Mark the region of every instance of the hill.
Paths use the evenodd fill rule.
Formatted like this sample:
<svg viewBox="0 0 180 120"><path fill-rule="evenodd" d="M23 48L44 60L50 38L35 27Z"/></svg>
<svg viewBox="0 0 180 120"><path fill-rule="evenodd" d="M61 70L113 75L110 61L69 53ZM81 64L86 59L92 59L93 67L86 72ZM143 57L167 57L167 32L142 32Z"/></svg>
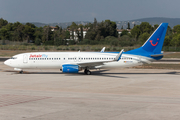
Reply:
<svg viewBox="0 0 180 120"><path fill-rule="evenodd" d="M124 21L115 21L117 24L118 29L121 29L122 25L124 29L127 28L128 21L130 24L131 28L133 28L134 24L138 25L142 23L143 22L148 22L152 25L159 24L163 22L166 22L170 24L168 25L172 28L177 25L180 25L180 18L165 18L160 17L156 17L152 18L145 18L132 20ZM43 23L31 22L34 24L38 27L42 27L46 25L55 26L57 25L62 27L63 28L67 28L68 25L69 27L72 23L72 22L56 23L48 23L50 24ZM88 23L92 23L93 22L83 21L78 21L74 23L79 24L80 24L84 25Z"/></svg>

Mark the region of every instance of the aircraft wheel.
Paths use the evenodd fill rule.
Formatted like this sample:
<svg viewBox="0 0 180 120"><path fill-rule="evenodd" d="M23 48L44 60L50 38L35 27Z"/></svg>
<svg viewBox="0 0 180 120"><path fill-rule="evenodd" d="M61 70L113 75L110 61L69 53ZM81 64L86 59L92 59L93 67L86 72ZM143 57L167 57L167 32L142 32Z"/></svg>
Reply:
<svg viewBox="0 0 180 120"><path fill-rule="evenodd" d="M87 69L86 70L85 68L84 73L87 74Z"/></svg>
<svg viewBox="0 0 180 120"><path fill-rule="evenodd" d="M21 74L23 74L23 71L18 72Z"/></svg>
<svg viewBox="0 0 180 120"><path fill-rule="evenodd" d="M91 75L91 71L88 70L86 74L89 75Z"/></svg>

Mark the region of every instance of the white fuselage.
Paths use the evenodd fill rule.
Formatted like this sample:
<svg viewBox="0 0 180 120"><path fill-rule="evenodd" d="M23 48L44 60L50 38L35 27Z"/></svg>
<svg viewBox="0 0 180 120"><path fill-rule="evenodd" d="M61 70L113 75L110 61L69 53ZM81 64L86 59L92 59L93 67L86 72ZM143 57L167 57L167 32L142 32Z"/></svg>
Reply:
<svg viewBox="0 0 180 120"><path fill-rule="evenodd" d="M136 55L126 54L123 53L120 60L118 61L113 61L118 53L114 53L90 52L36 52L32 53L25 53L16 55L4 62L4 64L18 69L33 68L55 68L62 69L62 65L65 64L73 64L86 63L84 64L100 62L102 61L104 63L101 65L93 65L95 66L90 69L97 68L119 67L130 67L134 66L141 65L144 63L149 63L154 60L154 59L147 57L140 56Z"/></svg>

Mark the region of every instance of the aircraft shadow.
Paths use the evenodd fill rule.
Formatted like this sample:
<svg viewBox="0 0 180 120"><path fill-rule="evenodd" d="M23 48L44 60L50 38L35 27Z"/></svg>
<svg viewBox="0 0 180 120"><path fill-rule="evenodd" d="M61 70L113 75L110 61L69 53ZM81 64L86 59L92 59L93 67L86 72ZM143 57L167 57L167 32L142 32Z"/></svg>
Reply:
<svg viewBox="0 0 180 120"><path fill-rule="evenodd" d="M76 74L72 73L68 73L56 72L31 72L25 71L22 73L20 73L16 71L7 71L7 70L3 72L14 72L14 74L63 74L67 76L80 76L84 75L89 76L102 76L107 77L122 78L128 78L126 77L121 76L123 75L134 75L132 74L137 75L154 74L152 75L157 74L167 74L176 75L180 75L180 72L172 71L174 72L164 72L158 73L152 72L154 73L145 72L141 73L143 72L137 72L139 73L135 72L125 73L120 73L122 72L116 73L110 72L110 70L106 70L92 71L92 74L91 75L87 75L83 73L85 72L74 73ZM120 76L118 76L119 74Z"/></svg>

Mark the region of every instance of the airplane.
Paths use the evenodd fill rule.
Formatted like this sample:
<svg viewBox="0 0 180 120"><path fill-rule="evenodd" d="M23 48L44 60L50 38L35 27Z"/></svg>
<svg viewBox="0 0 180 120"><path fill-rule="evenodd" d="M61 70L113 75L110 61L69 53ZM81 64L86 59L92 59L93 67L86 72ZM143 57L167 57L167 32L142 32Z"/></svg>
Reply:
<svg viewBox="0 0 180 120"><path fill-rule="evenodd" d="M77 73L83 69L85 74L90 75L92 69L100 69L104 68L106 69L112 67L123 67L131 67L141 65L145 63L151 63L152 61L159 60L164 56L163 52L161 51L163 46L164 40L166 33L168 25L168 23L161 23L159 26L147 40L142 46L136 49L124 52L124 49L119 52L38 52L24 53L16 55L5 61L4 64L8 66L13 67L15 71L20 71L20 73L23 73L23 69L46 68L56 68L60 69L63 73Z"/></svg>

